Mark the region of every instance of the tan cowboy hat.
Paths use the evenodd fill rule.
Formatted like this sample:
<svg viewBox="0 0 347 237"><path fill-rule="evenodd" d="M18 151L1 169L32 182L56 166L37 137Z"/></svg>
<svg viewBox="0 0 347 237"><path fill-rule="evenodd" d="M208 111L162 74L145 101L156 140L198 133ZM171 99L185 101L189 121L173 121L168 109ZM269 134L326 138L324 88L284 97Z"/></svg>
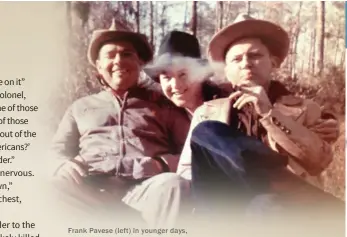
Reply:
<svg viewBox="0 0 347 237"><path fill-rule="evenodd" d="M96 66L96 60L98 56L99 51L102 45L110 41L124 40L129 42L133 44L138 53L138 56L146 63L152 60L153 54L152 49L149 44L145 35L137 33L131 31L123 25L116 23L115 19L114 19L110 28L109 29L95 30L92 35L88 50L88 59L90 63L94 66Z"/></svg>
<svg viewBox="0 0 347 237"><path fill-rule="evenodd" d="M284 29L277 25L273 23L268 21L260 20L253 18L245 14L240 14L233 23L227 26L215 34L210 42L209 42L207 54L209 59L213 61L217 61L224 62L225 58L226 51L231 44L243 38L250 37L256 37L261 39L268 48L271 53L279 59L279 66L283 61L288 53L290 40L288 34Z"/></svg>

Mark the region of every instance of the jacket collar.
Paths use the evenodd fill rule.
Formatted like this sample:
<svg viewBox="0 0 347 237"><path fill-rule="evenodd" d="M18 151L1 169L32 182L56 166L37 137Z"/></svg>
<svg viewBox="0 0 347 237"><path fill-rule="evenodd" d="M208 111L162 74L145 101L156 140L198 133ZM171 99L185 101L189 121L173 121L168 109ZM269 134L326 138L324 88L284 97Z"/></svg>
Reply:
<svg viewBox="0 0 347 237"><path fill-rule="evenodd" d="M278 101L280 97L291 95L293 94L288 90L286 88L282 83L277 81L271 80L268 93L269 101L270 99L271 104L273 104L277 101Z"/></svg>

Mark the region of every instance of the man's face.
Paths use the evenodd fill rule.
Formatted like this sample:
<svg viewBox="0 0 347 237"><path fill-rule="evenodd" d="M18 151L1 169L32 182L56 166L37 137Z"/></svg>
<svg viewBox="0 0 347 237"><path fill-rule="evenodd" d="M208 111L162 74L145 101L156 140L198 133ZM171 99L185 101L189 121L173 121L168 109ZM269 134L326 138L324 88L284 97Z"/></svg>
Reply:
<svg viewBox="0 0 347 237"><path fill-rule="evenodd" d="M99 72L105 81L113 90L118 91L125 92L131 87L137 84L138 79L142 62L139 58L135 49L132 44L124 41L119 41L117 42L112 42L104 44L101 48L99 52L99 56L96 62L98 72Z"/></svg>
<svg viewBox="0 0 347 237"><path fill-rule="evenodd" d="M254 38L246 38L248 39L243 39L232 44L229 48L226 54L225 61L226 64L225 69L225 73L228 80L235 86L240 85L248 80L258 85L265 87L269 86L270 79L270 75L275 64L267 48L260 39Z"/></svg>
<svg viewBox="0 0 347 237"><path fill-rule="evenodd" d="M194 107L194 104L201 95L201 86L199 82L193 82L189 77L189 73L187 69L181 68L168 68L159 75L160 83L165 96L173 102L176 106L186 108Z"/></svg>

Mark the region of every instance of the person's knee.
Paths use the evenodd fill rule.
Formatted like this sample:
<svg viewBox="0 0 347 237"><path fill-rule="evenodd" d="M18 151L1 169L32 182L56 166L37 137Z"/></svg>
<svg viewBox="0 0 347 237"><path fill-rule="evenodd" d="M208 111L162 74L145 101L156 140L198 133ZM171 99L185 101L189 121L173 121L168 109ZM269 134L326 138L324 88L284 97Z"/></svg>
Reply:
<svg viewBox="0 0 347 237"><path fill-rule="evenodd" d="M158 184L156 185L167 190L170 189L180 189L184 188L188 185L188 181L184 180L181 176L175 173L163 173L161 174L156 176L154 181Z"/></svg>
<svg viewBox="0 0 347 237"><path fill-rule="evenodd" d="M228 125L224 123L217 121L209 120L211 121L204 121L198 124L194 129L192 133L193 135L197 135L204 134L209 133L207 134L214 133L219 134L225 132L225 131L228 127Z"/></svg>
<svg viewBox="0 0 347 237"><path fill-rule="evenodd" d="M200 123L193 129L192 133L191 142L194 143L209 143L214 140L218 140L226 138L228 138L228 140L235 140L232 138L235 138L241 135L240 132L226 124L218 121L214 121L210 120L212 121L204 121Z"/></svg>

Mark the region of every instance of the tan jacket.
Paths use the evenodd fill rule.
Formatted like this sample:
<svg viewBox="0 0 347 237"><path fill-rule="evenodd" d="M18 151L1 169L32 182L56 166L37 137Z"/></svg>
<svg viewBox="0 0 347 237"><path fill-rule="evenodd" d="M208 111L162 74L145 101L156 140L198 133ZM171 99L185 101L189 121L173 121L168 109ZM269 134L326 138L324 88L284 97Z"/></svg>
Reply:
<svg viewBox="0 0 347 237"><path fill-rule="evenodd" d="M57 171L67 160L71 160L78 156L86 163L89 173L106 173L115 171L117 175L133 179L141 179L153 176L161 172L156 168L154 159L158 160L163 166L167 166L168 171L175 172L177 167L179 158L189 127L190 122L185 112L164 101L163 96L153 100L153 93L141 88L135 88L128 91L123 99L116 98L110 91L103 91L99 93L81 98L73 103L66 112L60 124L54 137L50 152L52 171Z"/></svg>
<svg viewBox="0 0 347 237"><path fill-rule="evenodd" d="M283 153L291 158L289 162L289 169L293 172L299 175L307 174L312 175L317 175L328 166L331 161L333 156L331 147L329 143L321 138L319 133L313 132L316 122L321 118L322 112L318 104L312 101L289 95L280 97L274 104L273 108L267 115L260 119L262 126L266 129L270 147L277 152ZM187 179L191 180L191 155L190 144L191 132L197 124L205 120L215 120L226 123L229 121L230 101L228 98L224 98L206 102L195 111L188 136L181 155L177 172Z"/></svg>

